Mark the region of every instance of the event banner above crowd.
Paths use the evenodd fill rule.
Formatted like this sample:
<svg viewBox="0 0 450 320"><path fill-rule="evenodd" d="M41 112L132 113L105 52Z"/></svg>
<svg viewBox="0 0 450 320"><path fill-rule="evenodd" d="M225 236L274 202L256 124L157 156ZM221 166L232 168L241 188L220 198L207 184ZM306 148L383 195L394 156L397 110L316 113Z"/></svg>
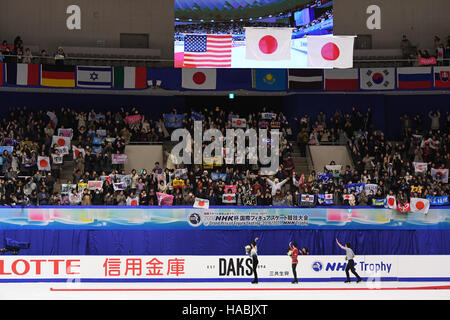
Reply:
<svg viewBox="0 0 450 320"><path fill-rule="evenodd" d="M0 225L2 229L15 229L19 225L24 229L98 229L102 230L119 229L178 230L225 230L256 229L260 230L279 229L373 229L450 229L450 211L448 207L432 208L427 214L411 212L405 215L394 210L382 208L322 208L240 207L217 207L206 209L201 209L190 207L128 207L68 207L8 208L0 209Z"/></svg>

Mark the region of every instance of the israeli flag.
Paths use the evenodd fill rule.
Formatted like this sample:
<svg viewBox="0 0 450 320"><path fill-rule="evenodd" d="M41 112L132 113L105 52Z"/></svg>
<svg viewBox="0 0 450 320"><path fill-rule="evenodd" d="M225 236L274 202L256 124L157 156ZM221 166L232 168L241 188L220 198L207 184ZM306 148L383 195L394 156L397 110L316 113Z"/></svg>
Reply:
<svg viewBox="0 0 450 320"><path fill-rule="evenodd" d="M112 88L112 67L104 66L77 66L77 87L92 88Z"/></svg>

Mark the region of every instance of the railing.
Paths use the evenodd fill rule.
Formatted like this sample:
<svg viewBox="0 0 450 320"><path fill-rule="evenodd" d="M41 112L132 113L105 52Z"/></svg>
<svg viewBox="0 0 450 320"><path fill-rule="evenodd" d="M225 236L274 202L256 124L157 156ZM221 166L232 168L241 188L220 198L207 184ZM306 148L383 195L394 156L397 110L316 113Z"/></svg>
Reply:
<svg viewBox="0 0 450 320"><path fill-rule="evenodd" d="M94 65L99 66L103 65L112 66L140 66L162 68L169 68L174 66L175 60L173 59L150 58L145 56L114 57L109 57L89 56L85 55L81 56L76 55L72 56L66 55L64 62L65 65ZM354 68L377 67L419 67L417 59L386 58L380 57L367 58L355 57L353 62ZM52 57L48 57L32 56L31 57L21 56L22 60L30 57L31 63L50 64L54 64L56 60ZM17 55L6 55L3 62L17 63ZM429 65L432 66L450 66L450 58L446 58L438 61L437 65Z"/></svg>

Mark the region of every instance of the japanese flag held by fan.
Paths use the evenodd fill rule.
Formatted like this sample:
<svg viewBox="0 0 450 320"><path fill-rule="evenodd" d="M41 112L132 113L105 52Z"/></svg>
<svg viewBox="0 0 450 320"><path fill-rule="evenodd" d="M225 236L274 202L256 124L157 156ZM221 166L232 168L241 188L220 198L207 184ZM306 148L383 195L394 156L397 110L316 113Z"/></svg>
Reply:
<svg viewBox="0 0 450 320"><path fill-rule="evenodd" d="M52 139L52 148L55 144L58 147L66 147L69 149L70 149L71 143L71 139L70 137L58 136L53 136Z"/></svg>
<svg viewBox="0 0 450 320"><path fill-rule="evenodd" d="M49 157L46 157L38 156L38 162L37 160L38 170L51 171L50 162L50 161Z"/></svg>
<svg viewBox="0 0 450 320"><path fill-rule="evenodd" d="M397 207L396 199L395 196L388 195L386 198L386 207L392 209L396 209Z"/></svg>
<svg viewBox="0 0 450 320"><path fill-rule="evenodd" d="M354 40L355 36L335 36L328 35L324 36L307 36L307 49L308 53L307 60L307 66L310 68L338 68L342 69L353 68L353 56Z"/></svg>
<svg viewBox="0 0 450 320"><path fill-rule="evenodd" d="M209 208L209 200L200 198L195 198L195 202L193 206L193 207L198 208L210 209Z"/></svg>
<svg viewBox="0 0 450 320"><path fill-rule="evenodd" d="M76 146L72 146L73 154L73 159L76 160L80 154L81 154L84 159L85 156L85 152L84 148L77 148Z"/></svg>
<svg viewBox="0 0 450 320"><path fill-rule="evenodd" d="M410 207L412 212L420 213L424 213L424 214L428 213L430 206L430 202L428 199L416 198L411 198L410 201Z"/></svg>

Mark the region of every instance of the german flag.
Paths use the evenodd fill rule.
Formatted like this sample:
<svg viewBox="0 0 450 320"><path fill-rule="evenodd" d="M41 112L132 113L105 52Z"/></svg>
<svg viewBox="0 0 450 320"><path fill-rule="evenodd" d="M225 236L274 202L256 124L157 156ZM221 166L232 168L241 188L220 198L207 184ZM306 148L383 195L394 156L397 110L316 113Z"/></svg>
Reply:
<svg viewBox="0 0 450 320"><path fill-rule="evenodd" d="M41 65L41 86L52 87L75 87L75 66L55 65Z"/></svg>

